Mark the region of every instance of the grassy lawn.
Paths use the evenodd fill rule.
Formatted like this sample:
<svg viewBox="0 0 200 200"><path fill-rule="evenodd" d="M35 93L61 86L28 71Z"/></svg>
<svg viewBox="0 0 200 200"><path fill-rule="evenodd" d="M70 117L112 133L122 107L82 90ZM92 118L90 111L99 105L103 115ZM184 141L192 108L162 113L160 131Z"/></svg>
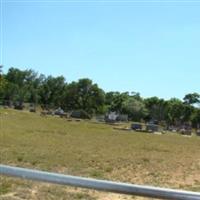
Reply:
<svg viewBox="0 0 200 200"><path fill-rule="evenodd" d="M112 126L103 124L98 124L87 121L76 122L54 117L42 117L37 114L24 111L5 110L1 108L0 113L0 147L1 163L11 165L51 171L74 175L134 183L139 184L145 184L157 186L186 189L196 191L200 191L200 137L195 136L191 137L185 137L175 134L155 135L151 134L130 132L114 130ZM0 199L73 199L137 199L134 197L130 197L123 195L117 195L89 190L40 183L5 177L1 177L0 186Z"/></svg>

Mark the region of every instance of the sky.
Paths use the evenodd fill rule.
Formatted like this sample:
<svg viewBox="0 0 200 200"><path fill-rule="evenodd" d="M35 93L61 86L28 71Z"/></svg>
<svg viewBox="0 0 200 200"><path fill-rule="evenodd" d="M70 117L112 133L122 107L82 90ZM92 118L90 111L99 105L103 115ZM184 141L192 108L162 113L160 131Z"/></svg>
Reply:
<svg viewBox="0 0 200 200"><path fill-rule="evenodd" d="M75 81L81 78L90 78L108 93L108 91L133 92L138 92L144 97L156 96L167 99L172 97L183 98L185 94L193 92L200 92L200 1L183 1L179 0L173 1L145 1L141 0L140 2L136 0L118 1L111 0L107 1L82 0L44 1L29 0L24 1L14 0L1 0L1 64L3 64L5 74L10 67L16 67L20 69L32 69L42 74L56 76L63 75L67 82Z"/></svg>

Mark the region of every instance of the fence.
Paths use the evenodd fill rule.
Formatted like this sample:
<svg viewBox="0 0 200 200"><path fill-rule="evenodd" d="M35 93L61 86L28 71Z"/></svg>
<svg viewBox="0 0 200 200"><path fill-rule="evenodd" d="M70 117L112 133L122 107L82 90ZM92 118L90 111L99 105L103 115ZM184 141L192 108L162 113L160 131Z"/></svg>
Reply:
<svg viewBox="0 0 200 200"><path fill-rule="evenodd" d="M148 186L136 185L124 183L93 179L89 178L85 178L74 176L65 175L56 173L52 173L43 171L34 170L23 168L7 166L8 165L0 165L0 174L10 176L19 177L24 179L28 179L32 180L52 183L72 186L92 189L110 192L125 194L148 197L163 199L180 200L200 200L200 192L193 192L178 190L168 189Z"/></svg>

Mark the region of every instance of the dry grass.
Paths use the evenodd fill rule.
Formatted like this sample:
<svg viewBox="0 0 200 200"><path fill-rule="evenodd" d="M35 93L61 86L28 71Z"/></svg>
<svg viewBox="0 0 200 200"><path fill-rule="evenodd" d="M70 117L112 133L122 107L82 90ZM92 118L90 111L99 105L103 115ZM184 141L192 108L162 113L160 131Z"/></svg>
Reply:
<svg viewBox="0 0 200 200"><path fill-rule="evenodd" d="M22 111L6 110L0 109L0 141L1 163L17 166L27 167L69 174L110 180L152 185L164 187L179 188L200 191L200 138L194 136L190 138L174 134L156 135L115 130L109 125L97 124L87 121L76 122L74 121L70 122L65 119L53 117L42 117L38 114ZM0 187L1 199L87 199L135 199L135 198L122 195L117 195L81 189L76 189L68 187L50 185L10 178L5 177L1 177Z"/></svg>

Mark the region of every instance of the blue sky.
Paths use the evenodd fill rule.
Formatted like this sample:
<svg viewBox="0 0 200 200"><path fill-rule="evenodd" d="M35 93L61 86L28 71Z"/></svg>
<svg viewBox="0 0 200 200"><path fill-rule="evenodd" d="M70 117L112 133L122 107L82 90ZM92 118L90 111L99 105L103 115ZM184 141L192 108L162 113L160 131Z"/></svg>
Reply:
<svg viewBox="0 0 200 200"><path fill-rule="evenodd" d="M2 26L3 34L3 38L1 42L2 52L2 58L1 63L3 63L5 73L10 66L22 69L30 68L47 75L63 75L68 82L86 77L90 78L106 91L132 91L139 92L143 97L158 96L167 99L171 97L183 98L186 93L195 92L200 92L200 1L172 1L168 2L150 1L142 1L142 3L131 1L121 2L111 1L107 2L91 1L77 1L73 2L65 1L16 1L2 0L3 20Z"/></svg>

